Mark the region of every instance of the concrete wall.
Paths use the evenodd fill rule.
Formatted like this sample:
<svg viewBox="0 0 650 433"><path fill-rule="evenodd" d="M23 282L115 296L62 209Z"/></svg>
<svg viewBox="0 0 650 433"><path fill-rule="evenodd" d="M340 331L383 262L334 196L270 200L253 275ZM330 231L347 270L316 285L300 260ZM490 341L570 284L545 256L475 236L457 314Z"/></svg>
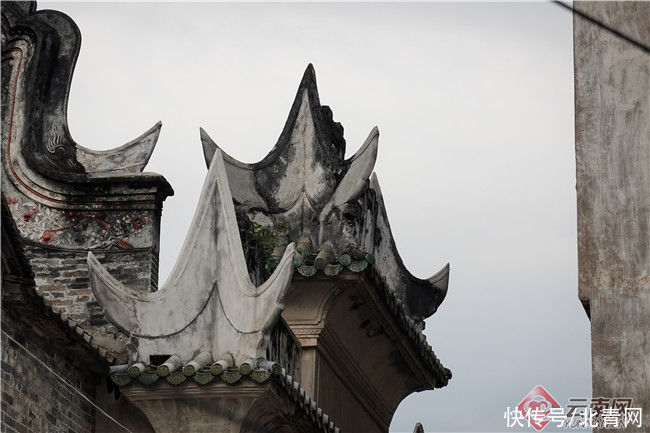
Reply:
<svg viewBox="0 0 650 433"><path fill-rule="evenodd" d="M592 334L593 397L633 397L635 406L644 409L644 426L650 425L650 137L648 126L650 115L650 54L578 15L574 15L575 94L579 276L579 296L590 312ZM600 21L642 44L650 45L650 3L632 2L574 2L574 8Z"/></svg>

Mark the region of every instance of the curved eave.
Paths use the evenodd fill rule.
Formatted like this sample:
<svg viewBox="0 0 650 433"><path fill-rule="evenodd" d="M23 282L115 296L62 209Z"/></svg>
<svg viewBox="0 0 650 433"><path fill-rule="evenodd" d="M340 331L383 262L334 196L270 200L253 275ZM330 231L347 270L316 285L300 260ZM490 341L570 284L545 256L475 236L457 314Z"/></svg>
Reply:
<svg viewBox="0 0 650 433"><path fill-rule="evenodd" d="M348 166L358 159L363 157L368 153L372 153L373 167L377 157L377 146L376 141L379 136L379 130L377 126L374 126L366 139L362 145L355 154L346 160L345 163ZM368 178L370 173L365 177Z"/></svg>
<svg viewBox="0 0 650 433"><path fill-rule="evenodd" d="M5 49L10 49L18 39L26 39L34 48L32 55L24 61L25 85L30 87L31 96L27 98L25 109L29 121L24 135L15 141L21 144L21 152L27 164L36 172L49 179L60 182L74 184L87 182L89 176L107 176L139 173L144 169L155 147L161 126L160 122L140 136L121 146L105 151L95 151L77 144L71 136L68 125L67 108L72 79L81 43L81 35L79 29L72 19L62 12L46 9L37 11L35 2L22 5L17 2L7 2L2 9L3 23L10 27L2 29L8 40ZM43 148L49 140L57 143L54 151L46 152Z"/></svg>
<svg viewBox="0 0 650 433"><path fill-rule="evenodd" d="M230 155L222 148L216 144L216 143L203 128L200 128L200 135L206 167L209 169L213 157L217 149L221 151L225 164L244 170L250 171L254 171L256 167L256 163L245 163L238 160Z"/></svg>
<svg viewBox="0 0 650 433"><path fill-rule="evenodd" d="M79 145L76 146L77 152L77 158L84 166L88 174L106 173L132 173L134 174L142 172L149 160L155 148L162 126L162 122L157 122L154 126L135 139L123 145L113 149L102 151L92 150Z"/></svg>
<svg viewBox="0 0 650 433"><path fill-rule="evenodd" d="M413 275L407 268L398 252L389 222L383 198L376 174L373 173L370 180L370 188L375 191L377 199L379 211L386 227L388 237L385 250L376 252L376 257L384 256L384 262L393 263L397 268L393 279L398 281L392 288L396 293L400 293L411 317L417 320L423 320L435 313L445 298L448 290L450 265L446 264L442 269L427 279L421 279ZM385 270L378 266L378 270L381 275Z"/></svg>
<svg viewBox="0 0 650 433"><path fill-rule="evenodd" d="M405 305L398 297L393 289L388 286L384 277L379 273L377 267L372 267L370 275L383 302L391 312L398 323L407 336L410 343L414 348L425 365L433 375L435 382L433 387L438 388L446 386L452 377L452 372L442 364L436 355L432 347L428 342L426 336L423 332L423 327L410 317L410 313Z"/></svg>

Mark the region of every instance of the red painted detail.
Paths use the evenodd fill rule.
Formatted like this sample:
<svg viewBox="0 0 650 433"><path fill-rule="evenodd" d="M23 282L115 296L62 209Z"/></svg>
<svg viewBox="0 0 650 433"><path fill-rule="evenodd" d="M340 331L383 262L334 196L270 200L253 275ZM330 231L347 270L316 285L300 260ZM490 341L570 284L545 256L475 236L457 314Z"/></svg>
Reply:
<svg viewBox="0 0 650 433"><path fill-rule="evenodd" d="M44 231L42 237L41 236L41 241L46 244L51 242L54 238L53 232L49 230L45 230L47 231Z"/></svg>
<svg viewBox="0 0 650 433"><path fill-rule="evenodd" d="M24 221L29 221L33 215L38 213L38 209L35 208L31 210L24 213L23 215Z"/></svg>
<svg viewBox="0 0 650 433"><path fill-rule="evenodd" d="M137 221L135 218L131 218L131 220L130 220L132 225L136 230L141 228L142 227L146 224L146 218L143 216L138 219Z"/></svg>
<svg viewBox="0 0 650 433"><path fill-rule="evenodd" d="M121 244L120 245L127 249L133 249L134 247L127 241L121 238L117 241Z"/></svg>
<svg viewBox="0 0 650 433"><path fill-rule="evenodd" d="M110 226L104 221L98 218L93 218L104 230L109 231L110 231Z"/></svg>
<svg viewBox="0 0 650 433"><path fill-rule="evenodd" d="M45 243L50 243L54 238L54 233L56 232L69 230L79 224L82 220L87 219L91 219L98 223L101 227L107 231L110 231L110 225L105 222L106 215L105 213L91 214L83 214L80 216L75 212L71 211L67 213L67 215L71 222L70 225L54 228L50 228L45 231L41 239ZM39 212L35 209L34 213Z"/></svg>

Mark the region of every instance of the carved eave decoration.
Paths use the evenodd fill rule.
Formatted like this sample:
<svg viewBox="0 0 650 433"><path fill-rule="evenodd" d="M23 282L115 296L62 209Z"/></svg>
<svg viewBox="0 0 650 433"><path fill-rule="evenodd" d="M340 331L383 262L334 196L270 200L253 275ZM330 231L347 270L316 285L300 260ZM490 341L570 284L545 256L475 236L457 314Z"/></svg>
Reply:
<svg viewBox="0 0 650 433"><path fill-rule="evenodd" d="M406 268L397 250L390 228L380 187L373 169L377 156L379 132L375 126L360 149L349 159L344 159L345 145L342 125L333 121L331 108L320 104L313 65L309 65L304 74L286 123L275 146L268 155L259 162L251 164L243 163L224 153L225 166L240 224L244 230L246 225L252 222L265 227L288 227L285 242L294 241L303 257L312 257L313 266L300 268L303 263L301 257L297 257L299 273L307 276L321 269L327 274L337 274L342 268L349 267L353 271L360 271L372 263L380 277L404 304L411 319L420 322L434 313L442 302L447 292L449 269L448 264L428 279L415 278ZM218 147L202 128L201 137L205 158L208 165Z"/></svg>
<svg viewBox="0 0 650 433"><path fill-rule="evenodd" d="M163 200L174 192L162 176L149 173L141 173L153 152L161 127L160 122L136 139L124 145L108 151L95 151L79 145L73 140L68 129L67 106L72 77L80 46L81 38L78 28L70 18L60 12L49 10L36 11L35 2L5 2L2 9L2 135L3 193L8 202L15 205L12 214L22 210L22 204L28 201L37 212L25 217L46 213L45 209L86 210L125 208L159 208ZM24 218L22 214L13 216L18 221ZM46 244L50 237L45 236Z"/></svg>

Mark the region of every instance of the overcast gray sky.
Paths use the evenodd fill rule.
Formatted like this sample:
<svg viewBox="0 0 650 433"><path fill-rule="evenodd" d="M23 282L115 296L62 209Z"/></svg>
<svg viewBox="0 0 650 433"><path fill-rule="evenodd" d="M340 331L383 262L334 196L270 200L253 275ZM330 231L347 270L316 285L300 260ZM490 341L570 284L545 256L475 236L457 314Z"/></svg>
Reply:
<svg viewBox="0 0 650 433"><path fill-rule="evenodd" d="M234 157L252 163L265 157L279 136L304 69L310 61L315 65L322 104L331 105L336 120L344 124L349 156L357 150L374 124L381 132L377 170L397 244L407 266L416 276L427 277L450 261L452 269L448 296L438 312L427 321L426 334L438 356L455 374L446 388L412 395L403 401L392 422L391 431L411 431L418 420L428 431L505 431L504 409L515 406L535 385L542 384L563 406L570 397L590 397L589 322L577 299L577 266L573 116L572 31L570 13L550 3L308 4L47 3L39 6L65 11L79 24L83 39L69 103L70 131L79 144L96 149L111 148L131 140L161 119L164 124L159 142L147 170L164 174L177 193L165 202L162 224L161 279L165 278L175 260L194 211L205 172L198 131L201 126Z"/></svg>

